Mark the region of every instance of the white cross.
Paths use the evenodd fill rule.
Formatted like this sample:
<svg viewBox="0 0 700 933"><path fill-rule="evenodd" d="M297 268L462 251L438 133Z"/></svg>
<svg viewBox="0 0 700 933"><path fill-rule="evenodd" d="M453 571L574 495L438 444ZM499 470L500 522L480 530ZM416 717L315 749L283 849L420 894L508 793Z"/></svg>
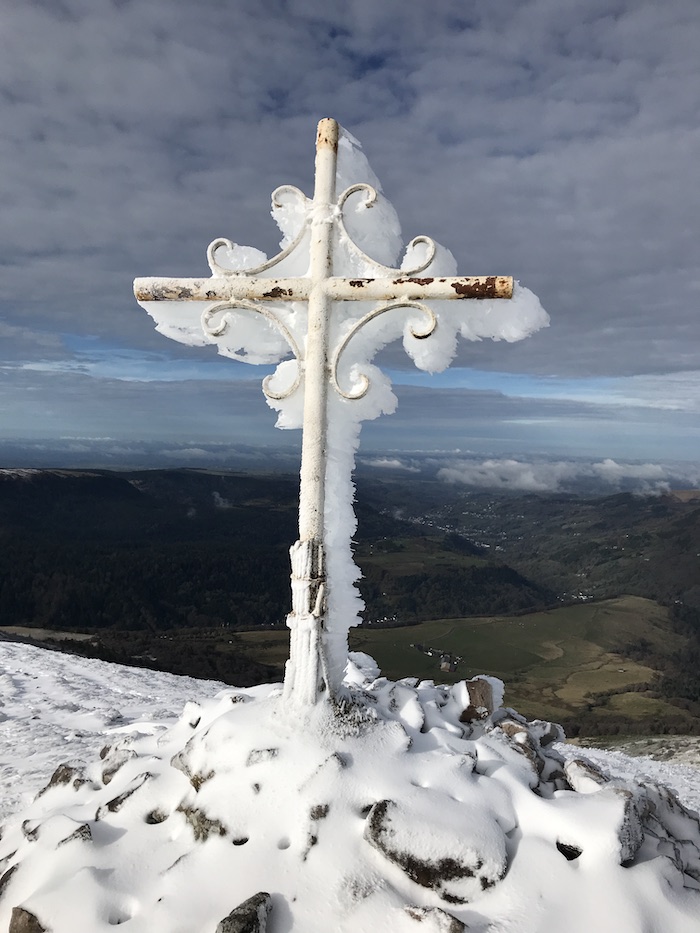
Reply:
<svg viewBox="0 0 700 933"><path fill-rule="evenodd" d="M324 697L337 698L339 684L329 665L323 634L334 625L327 612L324 543L324 521L328 418L327 409L329 387L347 399L361 398L369 385L365 376L359 388L344 392L337 382L338 362L351 339L365 323L396 307L418 308L428 320L426 329L411 331L415 338L428 338L437 327L437 318L424 301L513 297L513 280L509 277L419 277L430 264L431 258L411 272L383 268L388 275L374 278L346 278L333 276L334 233L342 223L342 208L349 195L359 190L376 198L376 192L365 184L353 185L338 197L335 190L339 127L334 119L323 119L317 129L314 197L304 233L310 234L308 273L303 276L277 279L258 275L290 255L301 239L301 234L276 258L256 268L236 273L222 268L215 259L216 249L234 244L219 238L207 249L212 276L204 279L140 278L134 281L134 293L139 302L190 301L207 303L202 316L202 328L209 338L223 335L228 325L220 313L237 308L261 313L279 330L297 359L298 371L294 387L277 396L265 381L264 388L269 397L280 398L291 393L303 380L304 402L299 513L299 539L291 549L292 575L292 611L287 619L291 632L290 656L285 675L285 697L292 703L306 707ZM329 331L333 302L358 301L381 302L356 322L334 348L330 346ZM303 344L298 343L287 326L274 312L275 302L308 302L308 329ZM412 243L432 243L427 237L417 237Z"/></svg>

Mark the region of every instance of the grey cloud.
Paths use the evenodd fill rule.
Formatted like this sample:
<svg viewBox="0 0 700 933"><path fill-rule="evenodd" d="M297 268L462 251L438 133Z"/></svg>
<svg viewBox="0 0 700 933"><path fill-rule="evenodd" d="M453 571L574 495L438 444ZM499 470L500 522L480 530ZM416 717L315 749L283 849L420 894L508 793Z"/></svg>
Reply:
<svg viewBox="0 0 700 933"><path fill-rule="evenodd" d="M663 373L697 369L699 190L700 136L697 129L700 17L696 0L593 0L571 5L552 0L512 0L499 4L444 0L431 4L368 0L329 5L316 0L242 0L232 5L206 0L196 4L59 1L6 4L0 38L0 88L4 105L0 160L0 254L5 289L0 311L21 358L60 356L59 331L97 334L150 350L164 345L131 297L131 278L143 274L206 275L205 245L223 234L273 252L277 233L268 215L269 192L281 182L312 190L314 121L333 114L360 138L399 215L407 239L420 232L433 235L452 249L463 273L512 273L540 295L553 326L522 344L461 344L459 361L478 368L565 375ZM114 405L126 404L111 388L105 391Z"/></svg>
<svg viewBox="0 0 700 933"><path fill-rule="evenodd" d="M427 450L446 447L508 457L521 450L556 455L600 456L601 449L609 456L625 459L648 457L650 449L663 452L664 457L680 460L695 460L700 438L700 426L695 412L671 411L585 403L565 400L510 398L494 392L453 389L428 389L406 386L394 386L400 403L394 415L363 425L362 442L364 451L388 449Z"/></svg>
<svg viewBox="0 0 700 933"><path fill-rule="evenodd" d="M0 320L0 366L3 360L33 358L40 354L43 359L62 359L66 357L66 351L60 339L56 334L41 330L33 329L29 323L25 326L8 324Z"/></svg>
<svg viewBox="0 0 700 933"><path fill-rule="evenodd" d="M3 436L54 444L60 438L110 438L123 450L136 441L158 446L159 453L150 451L151 460L162 465L199 462L202 450L210 451L218 441L218 455L210 455L211 462L229 463L226 446L245 444L299 450L300 432L275 430L275 415L264 402L259 381L226 381L140 382L96 378L76 372L12 371L0 367L0 420ZM549 453L568 460L572 455L600 457L600 450L619 460L648 457L650 435L665 458L694 461L700 440L700 427L694 412L598 405L562 400L536 400L509 398L493 392L397 386L398 410L390 417L383 417L363 425L361 453L364 460L400 460L399 451L459 450L501 459L519 459L518 451Z"/></svg>
<svg viewBox="0 0 700 933"><path fill-rule="evenodd" d="M171 441L189 439L193 442L225 438L232 443L243 441L281 446L297 444L297 432L281 432L274 429L275 415L266 405L258 382L212 383L181 382L144 383L105 379L97 380L79 373L51 373L0 369L0 420L4 437L54 439L67 435L95 437L110 436L123 442L127 439Z"/></svg>

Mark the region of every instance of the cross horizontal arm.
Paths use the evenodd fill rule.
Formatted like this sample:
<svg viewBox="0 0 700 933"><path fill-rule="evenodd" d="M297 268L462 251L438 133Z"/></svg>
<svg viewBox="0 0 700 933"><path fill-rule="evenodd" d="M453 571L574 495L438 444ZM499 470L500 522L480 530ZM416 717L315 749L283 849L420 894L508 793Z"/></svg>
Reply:
<svg viewBox="0 0 700 933"><path fill-rule="evenodd" d="M389 278L345 278L333 277L326 280L324 285L327 295L333 300L409 300L418 301L485 298L512 298L513 290L513 281L512 277L497 276L421 277L400 276Z"/></svg>
<svg viewBox="0 0 700 933"><path fill-rule="evenodd" d="M229 277L187 278L138 278L134 280L134 293L137 301L227 301L242 299L263 301L286 300L308 300L312 285L311 280L301 277L275 279L252 277L242 275Z"/></svg>
<svg viewBox="0 0 700 933"><path fill-rule="evenodd" d="M330 300L362 300L366 301L399 300L419 301L491 298L511 298L513 293L513 278L505 276L412 277L399 276L388 278L352 278L330 277L322 281L322 289ZM301 277L273 279L237 275L203 278L137 278L134 283L134 293L138 301L192 300L197 301L230 301L240 299L263 301L307 301L313 285L311 279Z"/></svg>

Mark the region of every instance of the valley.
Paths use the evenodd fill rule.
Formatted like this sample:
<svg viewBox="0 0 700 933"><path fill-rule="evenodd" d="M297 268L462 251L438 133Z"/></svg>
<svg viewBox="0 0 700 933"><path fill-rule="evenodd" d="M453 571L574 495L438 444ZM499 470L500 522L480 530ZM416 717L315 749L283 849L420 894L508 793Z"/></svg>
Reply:
<svg viewBox="0 0 700 933"><path fill-rule="evenodd" d="M367 607L362 626L351 631L351 648L372 655L389 678L412 677L450 682L486 672L507 682L506 702L527 716L562 721L569 735L700 733L700 503L693 498L615 496L599 497L487 494L420 479L366 480L358 481L358 529L353 548L363 576L360 586ZM0 471L0 637L27 641L122 663L245 685L281 679L288 652L288 546L296 534L296 478L285 474L235 474L210 471L175 470L113 473L108 471L36 471L25 476Z"/></svg>

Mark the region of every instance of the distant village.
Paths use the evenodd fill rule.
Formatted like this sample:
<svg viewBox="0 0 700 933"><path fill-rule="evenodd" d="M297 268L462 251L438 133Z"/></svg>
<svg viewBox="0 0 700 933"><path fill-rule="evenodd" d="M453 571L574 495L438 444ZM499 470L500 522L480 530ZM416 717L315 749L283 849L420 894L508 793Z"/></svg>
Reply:
<svg viewBox="0 0 700 933"><path fill-rule="evenodd" d="M439 659L439 667L442 672L449 673L455 673L457 669L458 664L462 662L463 658L440 649L434 648L422 644L416 643L410 645L428 657Z"/></svg>

